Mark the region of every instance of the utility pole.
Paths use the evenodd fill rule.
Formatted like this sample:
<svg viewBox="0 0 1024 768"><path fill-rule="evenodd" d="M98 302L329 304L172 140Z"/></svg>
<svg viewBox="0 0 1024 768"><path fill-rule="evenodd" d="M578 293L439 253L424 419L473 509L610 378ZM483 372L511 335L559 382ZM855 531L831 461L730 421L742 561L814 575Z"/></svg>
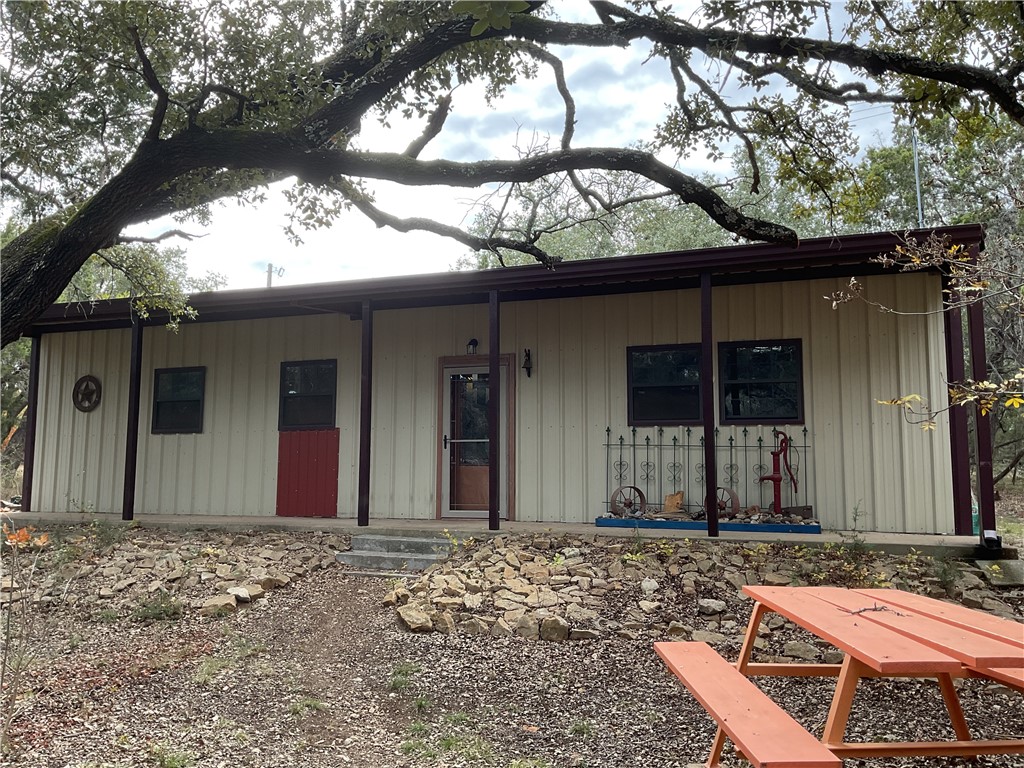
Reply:
<svg viewBox="0 0 1024 768"><path fill-rule="evenodd" d="M272 278L275 274L278 278L284 275L285 269L282 267L275 269L273 263L268 263L267 268L267 288L272 287Z"/></svg>
<svg viewBox="0 0 1024 768"><path fill-rule="evenodd" d="M919 165L917 137L916 136L916 129L912 124L911 129L913 158L918 216L918 228L923 229L925 225L924 220Z"/></svg>

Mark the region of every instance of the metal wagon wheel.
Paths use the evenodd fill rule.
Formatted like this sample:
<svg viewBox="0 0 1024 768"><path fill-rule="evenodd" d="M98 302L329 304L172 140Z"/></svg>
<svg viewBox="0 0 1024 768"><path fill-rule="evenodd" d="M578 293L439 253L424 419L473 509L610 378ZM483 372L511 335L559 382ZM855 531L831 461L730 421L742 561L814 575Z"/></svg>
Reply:
<svg viewBox="0 0 1024 768"><path fill-rule="evenodd" d="M640 517L646 512L647 501L643 492L637 486L620 486L611 494L610 503L611 512L618 517Z"/></svg>
<svg viewBox="0 0 1024 768"><path fill-rule="evenodd" d="M717 487L717 504L719 512L725 512L727 517L736 517L740 512L740 505L738 496L732 488L724 487Z"/></svg>

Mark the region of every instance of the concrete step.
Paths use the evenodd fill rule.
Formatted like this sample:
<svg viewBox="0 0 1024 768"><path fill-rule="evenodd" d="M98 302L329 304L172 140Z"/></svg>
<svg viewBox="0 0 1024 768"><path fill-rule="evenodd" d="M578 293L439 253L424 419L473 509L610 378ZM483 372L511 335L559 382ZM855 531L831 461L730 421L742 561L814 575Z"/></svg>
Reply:
<svg viewBox="0 0 1024 768"><path fill-rule="evenodd" d="M401 535L373 534L359 534L351 537L351 550L355 552L369 552L404 553L418 555L441 555L446 556L450 553L451 545L446 538Z"/></svg>
<svg viewBox="0 0 1024 768"><path fill-rule="evenodd" d="M442 558L432 555L421 555L402 553L347 551L336 554L337 561L346 565L378 571L402 571L409 572L422 571Z"/></svg>
<svg viewBox="0 0 1024 768"><path fill-rule="evenodd" d="M450 554L451 546L449 540L435 535L425 536L366 534L352 535L350 551L337 553L338 562L357 567L383 571L397 570L410 572L423 570L436 562L445 559Z"/></svg>

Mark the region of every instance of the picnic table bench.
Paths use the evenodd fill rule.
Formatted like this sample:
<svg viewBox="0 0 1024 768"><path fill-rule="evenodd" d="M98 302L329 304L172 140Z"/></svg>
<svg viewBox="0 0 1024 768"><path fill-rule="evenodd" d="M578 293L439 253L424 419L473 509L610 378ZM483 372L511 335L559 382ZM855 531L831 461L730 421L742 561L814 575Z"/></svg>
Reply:
<svg viewBox="0 0 1024 768"><path fill-rule="evenodd" d="M723 734L727 735L746 758L758 768L840 768L842 761L766 695L742 673L704 642L658 642L653 646L658 654L704 708L718 722L720 729L707 764L717 767L724 744Z"/></svg>
<svg viewBox="0 0 1024 768"><path fill-rule="evenodd" d="M1024 625L950 603L896 590L855 590L830 587L746 587L742 590L756 601L738 661L733 666L705 643L655 643L656 652L719 725L707 766L718 766L726 736L753 765L792 768L808 766L841 766L843 758L905 756L970 756L1024 753L1024 739L973 739L953 682L955 678L978 677L992 680L1024 693ZM864 677L936 678L956 740L904 742L845 742L845 731L857 684ZM767 612L777 612L845 653L843 664L753 663L750 659L760 623ZM812 736L750 681L751 676L837 676L837 682L821 741Z"/></svg>

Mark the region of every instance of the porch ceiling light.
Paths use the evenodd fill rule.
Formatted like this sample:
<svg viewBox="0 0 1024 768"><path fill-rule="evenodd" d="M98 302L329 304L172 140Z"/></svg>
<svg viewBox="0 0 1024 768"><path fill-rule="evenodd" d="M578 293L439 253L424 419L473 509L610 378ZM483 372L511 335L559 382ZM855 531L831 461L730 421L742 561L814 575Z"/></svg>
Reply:
<svg viewBox="0 0 1024 768"><path fill-rule="evenodd" d="M473 355L477 354L478 342L477 338L471 338L468 342L466 346L466 351L468 355Z"/></svg>

